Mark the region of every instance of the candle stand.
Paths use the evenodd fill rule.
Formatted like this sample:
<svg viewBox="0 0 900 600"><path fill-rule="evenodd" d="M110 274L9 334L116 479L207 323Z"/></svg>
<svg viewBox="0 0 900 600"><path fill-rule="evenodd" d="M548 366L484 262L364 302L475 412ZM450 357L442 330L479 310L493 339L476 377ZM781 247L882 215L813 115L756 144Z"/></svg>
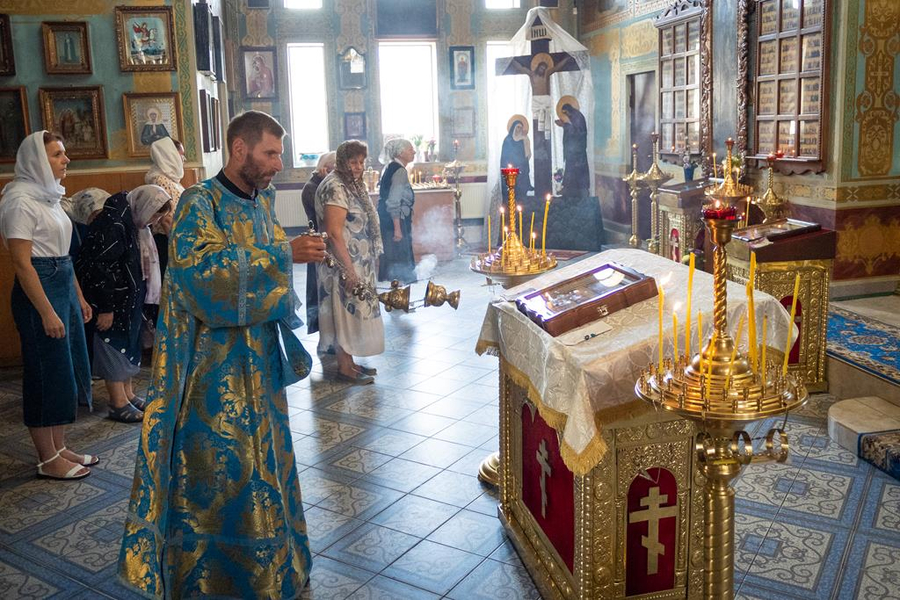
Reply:
<svg viewBox="0 0 900 600"><path fill-rule="evenodd" d="M460 173L465 169L465 165L456 160L444 166L445 178L447 172L453 177L454 189L453 188L455 211L455 225L456 233L455 246L457 256L460 256L469 247L464 238L461 214L461 199L462 193L459 184Z"/></svg>
<svg viewBox="0 0 900 600"><path fill-rule="evenodd" d="M655 132L651 133L652 145L652 151L653 161L651 167L640 177L640 181L644 182L650 189L651 206L651 236L648 242L648 251L654 254L659 254L660 247L659 214L658 194L660 186L667 181L673 176L665 172L659 167L658 160L658 144L659 134Z"/></svg>
<svg viewBox="0 0 900 600"><path fill-rule="evenodd" d="M499 241L497 250L478 254L472 258L470 265L471 270L485 275L489 280L498 280L506 289L558 266L556 258L551 254L530 248L521 241L516 231L515 223L517 211L516 207L515 188L519 170L515 168L500 169L508 187L508 232L505 238ZM499 485L500 476L499 472L500 458L499 451L490 455L481 463L478 473L478 478L485 483L495 487ZM501 237L503 227L501 221Z"/></svg>
<svg viewBox="0 0 900 600"><path fill-rule="evenodd" d="M631 204L631 222L632 234L629 240L629 245L634 248L640 248L641 242L638 232L638 187L643 175L637 171L637 151L638 147L636 143L632 147L632 162L633 170L622 180L628 184L630 190Z"/></svg>
<svg viewBox="0 0 900 600"><path fill-rule="evenodd" d="M788 455L788 441L784 428L771 428L765 437L764 454L754 455L753 440L744 429L753 421L786 413L803 405L809 396L801 379L790 373L784 374L779 365L762 363L755 369L747 356L736 348L736 342L727 332L726 247L739 220L734 202L747 196L745 187L735 181L729 168L722 184L707 189L708 202L703 211L703 218L714 245L714 333L697 355L665 357L662 364L651 364L641 372L635 386L636 395L657 407L670 411L696 423L701 430L696 439L695 449L700 472L706 479L705 498L706 524L704 532L704 598L732 600L734 593L734 490L730 483L747 463L768 461L784 462ZM730 165L731 144L727 164Z"/></svg>

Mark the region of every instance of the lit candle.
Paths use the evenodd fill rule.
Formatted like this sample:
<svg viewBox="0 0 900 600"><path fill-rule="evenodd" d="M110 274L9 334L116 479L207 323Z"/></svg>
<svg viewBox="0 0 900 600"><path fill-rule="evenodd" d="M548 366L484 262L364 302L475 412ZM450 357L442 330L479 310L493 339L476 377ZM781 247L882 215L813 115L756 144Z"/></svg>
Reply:
<svg viewBox="0 0 900 600"><path fill-rule="evenodd" d="M663 368L663 324L664 302L664 290L661 281L658 285L658 361L660 374L659 381L661 381L662 376L661 376Z"/></svg>
<svg viewBox="0 0 900 600"><path fill-rule="evenodd" d="M536 234L532 231L531 234L531 244L530 248L533 255L535 248L535 246Z"/></svg>
<svg viewBox="0 0 900 600"><path fill-rule="evenodd" d="M714 178L717 178L717 157L715 151L713 154L713 160Z"/></svg>
<svg viewBox="0 0 900 600"><path fill-rule="evenodd" d="M691 251L689 259L689 272L686 304L685 337L685 353L689 358L691 355L691 345L690 341L691 333L691 317L692 291L693 279L695 268L695 254Z"/></svg>
<svg viewBox="0 0 900 600"><path fill-rule="evenodd" d="M543 222L542 229L542 256L546 256L546 236L548 216L551 196L552 195L548 193L546 196L545 209Z"/></svg>
<svg viewBox="0 0 900 600"><path fill-rule="evenodd" d="M726 381L726 392L731 383L732 374L736 357L742 334L745 315L742 314L739 320L738 327L734 342L733 348L730 359L728 377Z"/></svg>
<svg viewBox="0 0 900 600"><path fill-rule="evenodd" d="M678 338L678 323L677 312L680 307L680 303L676 303L673 309L672 317L673 325L673 354L677 362L679 357Z"/></svg>
<svg viewBox="0 0 900 600"><path fill-rule="evenodd" d="M519 225L519 236L520 240L524 240L523 219L523 208L521 204L517 206Z"/></svg>
<svg viewBox="0 0 900 600"><path fill-rule="evenodd" d="M799 292L800 278L800 274L797 272L795 279L793 294L787 338L784 353L782 375L786 375L788 370L789 353L792 346L792 338Z"/></svg>
<svg viewBox="0 0 900 600"><path fill-rule="evenodd" d="M767 334L767 315L764 315L761 334L761 349L760 364L761 382L764 387L766 384L766 364L767 342L766 338Z"/></svg>
<svg viewBox="0 0 900 600"><path fill-rule="evenodd" d="M529 239L533 242L535 236L534 233L534 227L535 213L536 212L532 211L531 219L530 234Z"/></svg>
<svg viewBox="0 0 900 600"><path fill-rule="evenodd" d="M745 221L744 225L745 227L749 226L749 221L751 202L751 196L747 196L746 201L746 206Z"/></svg>
<svg viewBox="0 0 900 600"><path fill-rule="evenodd" d="M488 251L490 255L492 248L491 237L492 233L491 224L491 218L489 214L487 216L487 231Z"/></svg>
<svg viewBox="0 0 900 600"><path fill-rule="evenodd" d="M749 276L746 288L748 303L748 340L751 365L754 372L758 372L757 353L757 342L756 321L754 291L755 274L756 268L756 253L751 251Z"/></svg>

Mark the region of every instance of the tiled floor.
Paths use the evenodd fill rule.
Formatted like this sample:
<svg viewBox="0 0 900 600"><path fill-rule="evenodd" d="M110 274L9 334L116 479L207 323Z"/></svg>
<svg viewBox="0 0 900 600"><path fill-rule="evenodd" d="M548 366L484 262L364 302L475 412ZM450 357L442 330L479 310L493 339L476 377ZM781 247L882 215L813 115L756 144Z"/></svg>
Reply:
<svg viewBox="0 0 900 600"><path fill-rule="evenodd" d="M495 496L474 477L481 459L497 448L497 359L476 356L473 350L490 290L459 261L439 267L435 281L463 291L461 309L427 308L412 314L386 314L387 352L366 362L380 371L374 386L354 387L332 381L318 359L312 376L288 390L291 424L312 548L316 555L308 599L527 599L540 597L496 518ZM819 395L788 423L793 454L786 465L752 465L738 481L737 582L742 598L900 598L900 484L866 465L828 440L824 425L829 396ZM103 420L104 409L81 417L70 433L70 446L104 457L89 479L62 485L33 479L33 451L21 423L18 369L0 370L0 598L133 598L115 582L114 574L139 428ZM421 298L425 285L415 285L413 293ZM315 336L303 340L314 351ZM297 269L300 290L305 270Z"/></svg>
<svg viewBox="0 0 900 600"><path fill-rule="evenodd" d="M856 313L861 315L896 327L900 327L900 295L877 296L848 300L836 301L831 304Z"/></svg>

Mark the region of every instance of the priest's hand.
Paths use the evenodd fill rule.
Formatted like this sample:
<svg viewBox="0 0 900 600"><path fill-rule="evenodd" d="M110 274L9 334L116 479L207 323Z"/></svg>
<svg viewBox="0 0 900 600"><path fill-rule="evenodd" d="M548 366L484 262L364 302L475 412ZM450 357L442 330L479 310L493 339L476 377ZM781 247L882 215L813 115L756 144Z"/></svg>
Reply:
<svg viewBox="0 0 900 600"><path fill-rule="evenodd" d="M320 236L302 235L291 240L290 244L292 252L292 260L296 263L321 262L324 260L326 247L324 240Z"/></svg>

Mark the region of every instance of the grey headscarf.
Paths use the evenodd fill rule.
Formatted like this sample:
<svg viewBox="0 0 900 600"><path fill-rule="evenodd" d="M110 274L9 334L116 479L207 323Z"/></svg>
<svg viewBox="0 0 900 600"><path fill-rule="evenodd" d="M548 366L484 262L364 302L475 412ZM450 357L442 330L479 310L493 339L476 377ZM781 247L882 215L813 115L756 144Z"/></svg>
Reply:
<svg viewBox="0 0 900 600"><path fill-rule="evenodd" d="M67 200L63 199L62 206L71 219L76 222L85 225L89 224L89 218L94 212L103 210L105 202L111 195L104 190L92 187L79 191Z"/></svg>
<svg viewBox="0 0 900 600"><path fill-rule="evenodd" d="M409 148L414 148L413 144L408 140L404 138L393 138L385 143L382 153L379 158L379 162L385 165L389 162L398 157L400 153Z"/></svg>

